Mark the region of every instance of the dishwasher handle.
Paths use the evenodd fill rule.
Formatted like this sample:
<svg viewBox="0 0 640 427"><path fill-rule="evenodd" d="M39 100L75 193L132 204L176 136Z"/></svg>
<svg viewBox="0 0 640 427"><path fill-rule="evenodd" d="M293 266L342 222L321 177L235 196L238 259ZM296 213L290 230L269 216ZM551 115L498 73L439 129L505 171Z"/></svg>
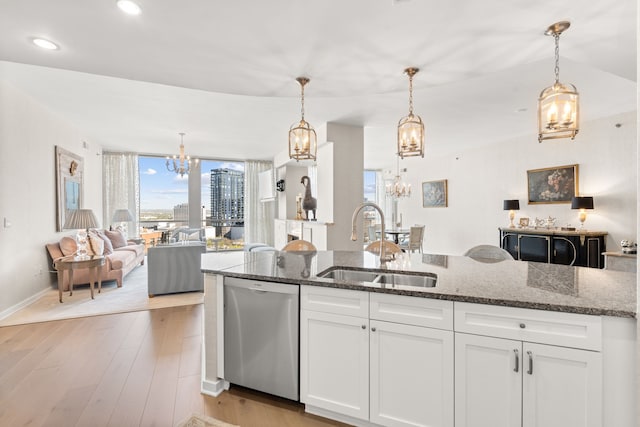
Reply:
<svg viewBox="0 0 640 427"><path fill-rule="evenodd" d="M295 284L287 284L281 283L260 281L244 279L225 277L224 280L224 286L239 289L245 289L252 292L264 294L269 293L289 294L298 295L299 293L299 285Z"/></svg>

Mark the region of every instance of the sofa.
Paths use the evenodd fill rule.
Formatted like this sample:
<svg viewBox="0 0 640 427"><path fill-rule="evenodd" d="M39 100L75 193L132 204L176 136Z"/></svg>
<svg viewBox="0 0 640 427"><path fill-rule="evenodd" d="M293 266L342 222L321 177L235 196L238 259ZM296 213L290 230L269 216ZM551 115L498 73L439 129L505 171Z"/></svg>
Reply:
<svg viewBox="0 0 640 427"><path fill-rule="evenodd" d="M144 244L140 244L130 240L126 240L120 232L91 230L87 249L90 255L96 254L105 256L105 263L102 268L101 277L102 282L115 280L118 287L122 287L123 278L133 270L136 266L144 264ZM58 242L45 244L53 265L58 258L73 255L77 249L74 237L64 236ZM89 269L74 270L74 286L80 284L88 284L90 280ZM68 284L65 282L63 290L68 290Z"/></svg>

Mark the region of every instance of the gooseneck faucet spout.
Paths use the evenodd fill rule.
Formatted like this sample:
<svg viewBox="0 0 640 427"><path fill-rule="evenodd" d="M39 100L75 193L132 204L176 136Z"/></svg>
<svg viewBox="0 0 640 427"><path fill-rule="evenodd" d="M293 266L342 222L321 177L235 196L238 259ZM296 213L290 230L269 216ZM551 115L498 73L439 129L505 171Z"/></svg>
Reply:
<svg viewBox="0 0 640 427"><path fill-rule="evenodd" d="M386 253L384 242L385 230L385 221L384 214L381 208L376 204L372 202L365 202L356 208L353 214L352 219L352 229L351 240L356 242L357 238L357 230L356 223L357 217L359 213L363 208L368 207L372 207L377 210L380 216L381 220L381 229L380 252L380 262L384 263L393 259L393 255Z"/></svg>

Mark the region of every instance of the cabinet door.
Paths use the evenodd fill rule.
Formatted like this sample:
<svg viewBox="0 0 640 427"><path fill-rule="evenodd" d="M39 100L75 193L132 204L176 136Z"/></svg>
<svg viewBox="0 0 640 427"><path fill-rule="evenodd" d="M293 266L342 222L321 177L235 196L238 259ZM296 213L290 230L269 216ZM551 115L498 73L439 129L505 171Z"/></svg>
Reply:
<svg viewBox="0 0 640 427"><path fill-rule="evenodd" d="M455 427L512 427L521 425L522 378L521 373L522 365L521 342L517 341L459 333L455 333Z"/></svg>
<svg viewBox="0 0 640 427"><path fill-rule="evenodd" d="M501 248L507 250L511 254L514 259L518 260L518 234L503 231L501 239Z"/></svg>
<svg viewBox="0 0 640 427"><path fill-rule="evenodd" d="M550 262L550 236L528 235L519 235L518 242L518 247L519 259L525 261Z"/></svg>
<svg viewBox="0 0 640 427"><path fill-rule="evenodd" d="M300 316L300 381L301 401L306 404L362 419L369 419L369 320L363 318L303 310Z"/></svg>
<svg viewBox="0 0 640 427"><path fill-rule="evenodd" d="M370 422L386 426L453 426L453 332L443 330L371 320L370 347L370 406Z"/></svg>
<svg viewBox="0 0 640 427"><path fill-rule="evenodd" d="M566 238L562 237L553 237L552 241L553 249L553 255L552 262L555 264L574 265L577 259L578 254L577 249L572 241Z"/></svg>
<svg viewBox="0 0 640 427"><path fill-rule="evenodd" d="M529 343L523 343L523 427L599 427L603 425L602 414L602 370L601 353L597 352Z"/></svg>

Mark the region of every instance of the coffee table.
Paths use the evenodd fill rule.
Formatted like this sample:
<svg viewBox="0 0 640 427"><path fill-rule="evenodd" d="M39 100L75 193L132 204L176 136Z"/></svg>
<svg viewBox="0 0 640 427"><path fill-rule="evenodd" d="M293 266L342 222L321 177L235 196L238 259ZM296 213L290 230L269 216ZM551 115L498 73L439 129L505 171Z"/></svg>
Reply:
<svg viewBox="0 0 640 427"><path fill-rule="evenodd" d="M94 282L97 281L98 285L98 292L101 293L101 273L105 260L105 256L88 256L84 257L68 256L56 260L53 267L57 270L58 280L59 302L62 303L62 292L64 285L64 272L68 270L68 277L70 296L73 294L73 271L77 269L89 268L91 298L94 299Z"/></svg>

